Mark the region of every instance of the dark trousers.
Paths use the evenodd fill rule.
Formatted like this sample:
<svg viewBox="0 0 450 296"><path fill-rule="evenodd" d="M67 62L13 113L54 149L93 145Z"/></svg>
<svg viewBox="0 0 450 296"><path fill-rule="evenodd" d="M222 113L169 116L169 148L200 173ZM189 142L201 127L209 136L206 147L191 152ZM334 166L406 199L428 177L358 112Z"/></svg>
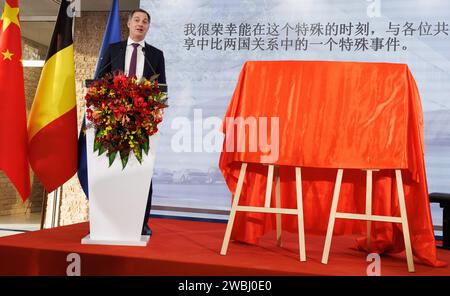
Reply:
<svg viewBox="0 0 450 296"><path fill-rule="evenodd" d="M148 198L145 213L143 224L143 226L148 223L148 221L150 214L151 207L152 201L152 182L151 182L149 191L148 196Z"/></svg>

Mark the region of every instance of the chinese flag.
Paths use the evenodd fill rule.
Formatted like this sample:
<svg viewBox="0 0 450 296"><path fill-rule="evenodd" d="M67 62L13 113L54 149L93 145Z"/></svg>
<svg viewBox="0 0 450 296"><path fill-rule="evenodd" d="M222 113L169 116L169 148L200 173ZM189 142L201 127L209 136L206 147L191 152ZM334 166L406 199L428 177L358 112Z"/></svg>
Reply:
<svg viewBox="0 0 450 296"><path fill-rule="evenodd" d="M18 0L6 0L3 13L1 14L0 25L0 169L4 171L14 185L24 201L27 199L30 193L30 182L27 150L28 136L27 138L26 106L24 90L21 41Z"/></svg>

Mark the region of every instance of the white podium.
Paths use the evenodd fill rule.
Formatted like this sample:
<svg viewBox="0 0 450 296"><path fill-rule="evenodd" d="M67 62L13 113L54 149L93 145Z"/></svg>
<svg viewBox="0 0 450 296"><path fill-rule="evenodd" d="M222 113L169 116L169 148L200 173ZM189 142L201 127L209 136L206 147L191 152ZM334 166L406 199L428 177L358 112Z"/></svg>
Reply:
<svg viewBox="0 0 450 296"><path fill-rule="evenodd" d="M90 127L87 131L86 137L89 191L89 203L90 233L82 239L81 244L117 245L136 246L146 246L150 237L141 234L147 199L154 167L156 149L159 137L158 133L150 137L150 148L147 156L143 151L143 160L141 165L132 152L130 153L128 163L123 170L119 154L110 168L108 157L104 154L98 157L98 151L94 153L93 149L94 137L94 129Z"/></svg>

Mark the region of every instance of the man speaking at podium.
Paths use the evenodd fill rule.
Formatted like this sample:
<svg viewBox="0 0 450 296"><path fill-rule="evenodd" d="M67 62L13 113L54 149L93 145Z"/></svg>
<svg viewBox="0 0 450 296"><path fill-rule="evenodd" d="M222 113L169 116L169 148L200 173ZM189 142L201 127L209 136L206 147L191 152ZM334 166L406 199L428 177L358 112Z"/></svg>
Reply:
<svg viewBox="0 0 450 296"><path fill-rule="evenodd" d="M162 51L148 44L144 41L147 33L149 30L151 18L149 13L142 9L136 9L131 12L129 16L127 25L129 29L129 36L127 40L116 43L110 45L104 54L99 73L98 78L102 77L107 73L113 72L119 70L123 72L130 77L135 76L139 79L143 77L150 79L154 74L159 74L157 79L159 84L166 84L164 56ZM150 214L152 194L152 183L149 179L150 187L144 219L142 233L144 235L151 235L152 231L148 225L148 219Z"/></svg>

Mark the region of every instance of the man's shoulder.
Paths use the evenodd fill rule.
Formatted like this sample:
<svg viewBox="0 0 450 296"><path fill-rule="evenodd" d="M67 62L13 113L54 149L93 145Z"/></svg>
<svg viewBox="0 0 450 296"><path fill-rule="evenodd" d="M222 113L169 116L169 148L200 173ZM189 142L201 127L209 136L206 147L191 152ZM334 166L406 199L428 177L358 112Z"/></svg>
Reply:
<svg viewBox="0 0 450 296"><path fill-rule="evenodd" d="M108 46L111 48L120 48L124 46L124 45L126 46L127 41L125 40L124 40L114 43L112 43Z"/></svg>
<svg viewBox="0 0 450 296"><path fill-rule="evenodd" d="M147 43L145 43L146 48L151 52L153 53L151 54L163 55L163 51Z"/></svg>

